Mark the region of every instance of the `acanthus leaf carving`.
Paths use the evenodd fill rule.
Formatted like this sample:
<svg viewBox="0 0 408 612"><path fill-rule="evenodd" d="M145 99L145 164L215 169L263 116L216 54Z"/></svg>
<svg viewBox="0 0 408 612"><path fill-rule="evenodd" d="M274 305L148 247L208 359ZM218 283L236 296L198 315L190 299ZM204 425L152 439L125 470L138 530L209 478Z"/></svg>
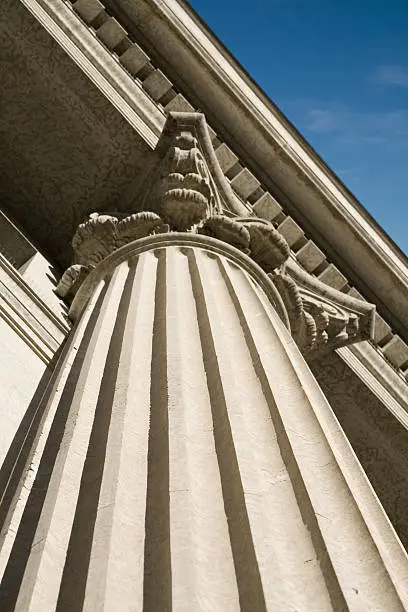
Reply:
<svg viewBox="0 0 408 612"><path fill-rule="evenodd" d="M168 227L156 213L147 211L128 215L121 219L112 215L93 213L87 221L79 225L72 241L75 260L81 263L76 263L69 267L64 273L56 288L56 293L69 301L73 298L82 282L91 270L100 262L112 252L128 243L150 235L168 230Z"/></svg>
<svg viewBox="0 0 408 612"><path fill-rule="evenodd" d="M155 210L174 231L189 231L196 225L205 220L214 211L219 209L219 205L208 167L205 161L196 132L196 114L187 114L194 116L187 121L182 113L184 120L180 121L172 117L168 120L157 149L162 153L161 160L158 165L146 179L141 189L139 198L135 203L135 208Z"/></svg>
<svg viewBox="0 0 408 612"><path fill-rule="evenodd" d="M93 213L88 220L80 224L72 240L72 246L74 251L76 263L88 266L95 266L108 255L116 249L116 230L117 218L110 215L104 214Z"/></svg>
<svg viewBox="0 0 408 612"><path fill-rule="evenodd" d="M159 233L165 229L165 224L160 216L155 213L148 211L128 215L116 224L116 249L130 242L147 236L154 233Z"/></svg>
<svg viewBox="0 0 408 612"><path fill-rule="evenodd" d="M207 219L198 230L198 232L218 239L232 245L248 254L250 253L250 234L245 225L232 218L230 218L224 215L215 215Z"/></svg>
<svg viewBox="0 0 408 612"><path fill-rule="evenodd" d="M267 272L271 272L276 268L280 266L287 260L290 255L290 248L285 238L275 228L272 223L255 217L241 218L239 220L249 232L251 248L251 255L255 262L263 268Z"/></svg>
<svg viewBox="0 0 408 612"><path fill-rule="evenodd" d="M255 217L251 207L239 201L222 172L212 146L204 116L198 113L171 113L165 127L157 148L158 162L141 185L134 203L134 211L127 213L93 213L90 218L79 226L72 242L76 262L90 270L112 252L129 242L160 232L171 231L187 232L204 234L228 243L249 255L268 273L283 263L290 253L290 248L283 236L275 229L272 223ZM57 290L67 296L71 294L67 286L72 278L68 276Z"/></svg>
<svg viewBox="0 0 408 612"><path fill-rule="evenodd" d="M271 278L281 296L294 339L305 356L310 359L341 346L370 337L372 331L374 307L331 288L306 272L291 258L291 250L285 238L269 221L256 217L250 205L243 203L233 191L222 171L213 148L204 116L199 113L170 113L155 153L157 163L141 183L130 212L96 213L79 226L72 243L76 262L63 276L57 289L58 294L71 300L87 273L112 252L126 244L154 234L168 232L185 232L203 234L229 244L252 258Z"/></svg>
<svg viewBox="0 0 408 612"><path fill-rule="evenodd" d="M64 272L60 280L56 289L56 292L58 296L69 301L74 297L86 276L88 275L90 268L80 264L73 264Z"/></svg>

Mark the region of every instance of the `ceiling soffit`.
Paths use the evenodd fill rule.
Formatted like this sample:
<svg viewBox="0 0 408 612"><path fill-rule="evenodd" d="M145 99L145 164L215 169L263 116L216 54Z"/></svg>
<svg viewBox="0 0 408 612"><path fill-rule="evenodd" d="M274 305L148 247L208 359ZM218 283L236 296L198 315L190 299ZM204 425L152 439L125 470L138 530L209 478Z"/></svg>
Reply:
<svg viewBox="0 0 408 612"><path fill-rule="evenodd" d="M64 267L71 257L70 243L74 229L91 211L115 207L125 196L128 186L140 175L152 153L152 148L116 110L41 26L19 2L4 0L0 7L0 72L2 83L2 94L0 98L0 196L1 206L29 236L37 248Z"/></svg>

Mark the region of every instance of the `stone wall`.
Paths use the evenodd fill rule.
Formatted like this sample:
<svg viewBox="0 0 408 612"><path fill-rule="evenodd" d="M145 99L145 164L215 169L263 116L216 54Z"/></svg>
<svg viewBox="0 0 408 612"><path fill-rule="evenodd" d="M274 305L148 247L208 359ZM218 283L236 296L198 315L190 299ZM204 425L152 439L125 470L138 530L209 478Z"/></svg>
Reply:
<svg viewBox="0 0 408 612"><path fill-rule="evenodd" d="M0 341L1 345L0 366L0 385L2 402L0 412L0 482L9 478L9 470L16 459L30 421L33 416L30 411L30 405L38 402L38 397L52 368L53 358L69 330L69 324L64 318L61 303L52 291L53 279L47 277L48 264L40 254L32 256L39 258L40 266L35 261L35 288L0 254Z"/></svg>
<svg viewBox="0 0 408 612"><path fill-rule="evenodd" d="M354 450L404 546L408 548L408 518L406 510L408 503L408 432L389 410L342 360L337 354L333 353L325 357L324 362L312 364L312 370L345 432Z"/></svg>

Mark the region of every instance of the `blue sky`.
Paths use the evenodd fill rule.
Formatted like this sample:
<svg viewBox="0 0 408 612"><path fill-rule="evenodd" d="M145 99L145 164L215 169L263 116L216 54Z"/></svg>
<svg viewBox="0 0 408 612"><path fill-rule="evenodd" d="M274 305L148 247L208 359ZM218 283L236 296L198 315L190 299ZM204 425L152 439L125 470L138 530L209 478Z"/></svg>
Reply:
<svg viewBox="0 0 408 612"><path fill-rule="evenodd" d="M239 0L189 0L193 7L227 47L399 246L403 251L408 252L408 0L253 0L246 2Z"/></svg>

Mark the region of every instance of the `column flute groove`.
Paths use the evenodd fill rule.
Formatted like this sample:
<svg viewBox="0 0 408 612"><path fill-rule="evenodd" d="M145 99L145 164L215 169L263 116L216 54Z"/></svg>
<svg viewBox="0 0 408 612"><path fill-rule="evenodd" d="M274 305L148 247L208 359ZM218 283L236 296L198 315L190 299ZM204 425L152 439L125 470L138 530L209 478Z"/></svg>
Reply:
<svg viewBox="0 0 408 612"><path fill-rule="evenodd" d="M194 299L196 304L198 324L205 368L210 396L214 427L214 435L221 478L225 511L227 516L241 610L266 610L266 605L250 528L242 483L231 430L221 374L219 368L211 324L205 298L202 279L196 259L196 255L193 251L189 251L189 259Z"/></svg>
<svg viewBox="0 0 408 612"><path fill-rule="evenodd" d="M237 275L247 288L248 292L240 297L246 308L254 288L252 282L242 270L223 258L208 257L204 252L198 252L197 259L202 278L210 278L217 288L217 292L212 291L211 283L205 283L205 297L215 340L215 349L225 390L227 410L235 447L257 566L268 605L280 609L289 604L300 608L313 598L316 608L328 609L330 600L322 578L308 530L303 524L286 467L282 459L277 442L277 435L271 419L269 404L256 373L253 360L248 347L248 337L231 295L230 279ZM301 586L295 590L292 585L297 582ZM305 566L307 558L312 562ZM271 575L275 577L274 581L269 580Z"/></svg>
<svg viewBox="0 0 408 612"><path fill-rule="evenodd" d="M143 555L139 552L143 548L145 531L144 526L146 507L148 428L150 415L150 383L153 320L153 311L149 306L154 303L156 280L157 258L150 252L130 262L131 272L133 279L118 366L104 466L87 581L84 610L113 609L120 598L125 606L141 609L143 605Z"/></svg>
<svg viewBox="0 0 408 612"><path fill-rule="evenodd" d="M172 611L172 590L170 544L169 486L168 392L167 371L167 343L166 296L167 254L165 249L157 251L158 262L157 268L152 346L151 368L149 441L148 446L148 465L145 530L145 545L144 590L143 605L145 610L155 610Z"/></svg>
<svg viewBox="0 0 408 612"><path fill-rule="evenodd" d="M45 400L47 405L44 411L46 417L41 421L32 449L28 454L22 486L15 492L14 505L10 510L9 523L12 527L5 534L1 549L4 566L4 571L0 589L0 601L5 610L13 610L19 597L22 593L22 582L29 560L40 517L53 473L52 468L57 457L67 421L70 415L71 404L75 393L77 382L80 378L86 356L92 354L97 335L95 329L108 287L101 282L95 293L94 298L75 331L54 383L50 388ZM88 357L88 368L91 361Z"/></svg>
<svg viewBox="0 0 408 612"><path fill-rule="evenodd" d="M214 433L215 426L212 414L210 393L202 347L189 260L190 249L171 249L168 255L167 304L170 467L170 501L173 596L174 609L188 612L192 609L214 610L218 608L228 610L239 610L239 601L236 577L224 504L222 485Z"/></svg>
<svg viewBox="0 0 408 612"><path fill-rule="evenodd" d="M94 419L88 445L85 462L83 468L77 503L58 596L57 608L60 612L71 610L81 610L85 599L88 571L94 535L94 528L97 517L106 452L106 448L114 403L119 365L124 338L126 322L135 275L136 267L131 267L127 272L112 331L104 367L94 415ZM103 559L100 559L99 568L100 574L98 579L103 580L104 568Z"/></svg>
<svg viewBox="0 0 408 612"><path fill-rule="evenodd" d="M287 336L287 332L272 309L265 309L265 304L258 294L251 292L251 300L246 306L248 330L255 362L267 395L272 399L271 412L282 454L291 474L300 509L312 535L334 609L353 609L355 605L355 581L359 580L360 588L356 590L366 598L364 605L386 610L404 610L401 595L393 589L392 564L384 565L384 544L378 546L372 536L370 525L373 519L370 506L377 514L377 505L368 493L371 488L323 394L305 362ZM236 303L243 304L243 295L248 295L242 277L235 276ZM349 489L349 481L358 480L367 498L356 503L360 494ZM261 305L266 317L256 317L256 302ZM395 549L397 567L401 560L401 549L398 545ZM381 530L386 530L387 519L383 513ZM350 563L354 564L354 572L350 572ZM371 571L377 576L373 583ZM276 378L277 370L281 375Z"/></svg>
<svg viewBox="0 0 408 612"><path fill-rule="evenodd" d="M10 552L14 544L18 525L22 517L26 502L30 494L48 435L63 392L67 393L65 386L68 379L73 381L77 377L87 345L82 342L83 337L90 338L107 288L103 280L96 289L82 318L73 330L72 336L64 348L60 357L61 366L58 370L56 379L51 379L46 388L37 408L36 413L17 462L15 466L15 470L5 488L1 500L0 523L1 527L0 550L0 572L3 577L2 585L6 580L3 573L7 564ZM73 384L68 384L71 394L73 394L74 388ZM27 529L26 542L30 541ZM23 554L19 554L17 558L22 560ZM30 528L35 529L35 522ZM59 445L55 445L55 452ZM15 569L15 576L19 570Z"/></svg>
<svg viewBox="0 0 408 612"><path fill-rule="evenodd" d="M245 298L248 294L246 285L253 285L249 279L233 273L228 274L227 267L220 259L219 263L220 269L241 325L256 376L259 380L263 393L269 409L276 433L276 438L280 453L285 464L297 501L300 512L304 521L309 527L317 558L326 582L331 601L335 609L346 609L347 605L342 592L334 569L317 521L305 486L284 427L282 425L270 381L262 364L262 359L254 340L245 310L254 309L254 305L249 306ZM261 301L263 310L263 301Z"/></svg>
<svg viewBox="0 0 408 612"><path fill-rule="evenodd" d="M128 267L126 262L116 268L111 279L84 358L81 370L70 405L70 411L53 469L24 576L16 608L30 610L54 608L58 599L59 584L63 573L71 530L76 508L89 441L93 426L95 410L109 347L123 288L127 275Z"/></svg>

